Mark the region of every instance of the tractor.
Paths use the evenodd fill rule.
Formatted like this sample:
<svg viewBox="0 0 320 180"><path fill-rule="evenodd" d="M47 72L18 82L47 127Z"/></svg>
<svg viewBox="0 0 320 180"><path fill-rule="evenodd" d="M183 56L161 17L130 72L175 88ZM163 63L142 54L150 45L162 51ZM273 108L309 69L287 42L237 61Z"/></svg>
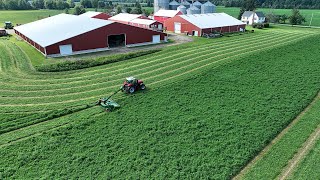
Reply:
<svg viewBox="0 0 320 180"><path fill-rule="evenodd" d="M8 22L5 22L5 27L3 28L8 29L13 29L13 27L14 27L10 21L6 21Z"/></svg>
<svg viewBox="0 0 320 180"><path fill-rule="evenodd" d="M128 77L124 82L122 87L122 91L124 91L131 94L138 90L145 90L146 87L142 80L139 80L133 77Z"/></svg>
<svg viewBox="0 0 320 180"><path fill-rule="evenodd" d="M132 77L127 77L120 89L114 92L113 94L106 98L102 98L97 101L95 105L99 105L104 108L108 112L110 112L118 108L120 108L120 105L115 102L115 101L110 98L120 91L124 91L128 93L133 93L138 90L144 90L146 87L143 82L142 80L137 80L136 78Z"/></svg>

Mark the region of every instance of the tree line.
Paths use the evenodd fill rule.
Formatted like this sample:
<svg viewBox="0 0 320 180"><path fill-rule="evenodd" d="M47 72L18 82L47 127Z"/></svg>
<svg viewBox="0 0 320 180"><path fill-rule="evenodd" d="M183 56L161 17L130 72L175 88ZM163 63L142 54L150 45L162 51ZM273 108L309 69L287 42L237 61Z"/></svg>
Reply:
<svg viewBox="0 0 320 180"><path fill-rule="evenodd" d="M40 9L57 9L61 10L65 9L74 8L75 6L74 0L35 0L31 1L25 0L0 0L0 9L11 10L19 10ZM104 8L110 6L112 6L112 1L100 0L81 0L80 3L84 8Z"/></svg>
<svg viewBox="0 0 320 180"><path fill-rule="evenodd" d="M256 6L262 8L266 8L285 9L295 9L293 8L300 9L320 9L320 0L255 0ZM211 0L217 5L221 5L227 7L241 7L244 1L245 0Z"/></svg>

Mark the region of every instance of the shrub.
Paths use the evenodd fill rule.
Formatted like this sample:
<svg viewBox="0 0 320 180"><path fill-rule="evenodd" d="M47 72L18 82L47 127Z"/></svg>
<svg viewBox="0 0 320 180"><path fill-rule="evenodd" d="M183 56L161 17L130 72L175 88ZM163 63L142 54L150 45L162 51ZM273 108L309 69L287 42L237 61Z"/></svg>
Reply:
<svg viewBox="0 0 320 180"><path fill-rule="evenodd" d="M270 24L268 23L264 23L264 28L269 28L270 26Z"/></svg>
<svg viewBox="0 0 320 180"><path fill-rule="evenodd" d="M36 70L42 72L57 72L73 70L82 69L97 66L123 61L142 56L154 53L161 51L161 49L154 49L152 50L141 51L124 54L120 54L104 57L100 57L96 59L87 59L79 60L65 61L60 63L44 65L36 66L35 67Z"/></svg>

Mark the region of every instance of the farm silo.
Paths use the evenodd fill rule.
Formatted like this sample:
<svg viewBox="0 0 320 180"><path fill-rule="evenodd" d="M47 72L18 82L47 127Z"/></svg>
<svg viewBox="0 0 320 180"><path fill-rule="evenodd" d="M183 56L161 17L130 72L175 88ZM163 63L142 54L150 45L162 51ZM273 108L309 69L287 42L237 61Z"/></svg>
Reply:
<svg viewBox="0 0 320 180"><path fill-rule="evenodd" d="M202 11L198 8L194 6L192 6L188 9L187 10L187 15L198 14L202 13L200 12Z"/></svg>
<svg viewBox="0 0 320 180"><path fill-rule="evenodd" d="M176 1L174 0L170 2L169 5L169 9L172 10L177 10L177 8L181 5Z"/></svg>
<svg viewBox="0 0 320 180"><path fill-rule="evenodd" d="M181 5L185 6L187 10L188 9L189 9L191 4L187 1L186 0L182 0L181 3Z"/></svg>
<svg viewBox="0 0 320 180"><path fill-rule="evenodd" d="M187 8L185 6L181 5L176 9L179 11L183 13L183 14L187 14Z"/></svg>
<svg viewBox="0 0 320 180"><path fill-rule="evenodd" d="M154 13L161 9L169 10L169 0L154 0Z"/></svg>
<svg viewBox="0 0 320 180"><path fill-rule="evenodd" d="M201 14L214 13L216 9L216 6L210 2L209 1L207 2L203 4L202 3L201 10Z"/></svg>
<svg viewBox="0 0 320 180"><path fill-rule="evenodd" d="M201 9L202 3L198 2L200 1L195 1L192 5L198 8L199 9Z"/></svg>

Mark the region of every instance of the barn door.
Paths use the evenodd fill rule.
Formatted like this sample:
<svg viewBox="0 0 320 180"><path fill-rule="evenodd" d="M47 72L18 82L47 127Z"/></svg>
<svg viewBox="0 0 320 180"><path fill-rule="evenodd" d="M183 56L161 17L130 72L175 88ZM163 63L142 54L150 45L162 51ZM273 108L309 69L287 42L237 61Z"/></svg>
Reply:
<svg viewBox="0 0 320 180"><path fill-rule="evenodd" d="M160 35L153 35L152 40L153 38L152 42L155 43L160 43Z"/></svg>
<svg viewBox="0 0 320 180"><path fill-rule="evenodd" d="M174 32L177 33L181 33L181 23L176 23L175 21L174 26Z"/></svg>
<svg viewBox="0 0 320 180"><path fill-rule="evenodd" d="M73 53L72 49L72 45L61 45L59 46L60 52L60 54L63 55L71 55Z"/></svg>

